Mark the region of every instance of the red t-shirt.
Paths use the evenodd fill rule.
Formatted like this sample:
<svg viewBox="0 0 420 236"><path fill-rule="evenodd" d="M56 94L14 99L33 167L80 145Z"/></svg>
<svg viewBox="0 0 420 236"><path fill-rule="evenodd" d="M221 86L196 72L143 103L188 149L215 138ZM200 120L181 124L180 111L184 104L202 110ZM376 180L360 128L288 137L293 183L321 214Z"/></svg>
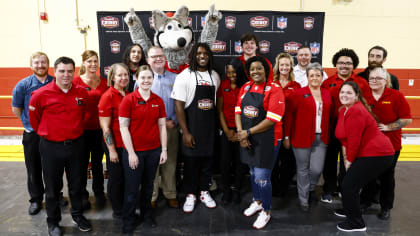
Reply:
<svg viewBox="0 0 420 236"><path fill-rule="evenodd" d="M76 139L83 134L83 122L89 97L87 91L73 83L71 88L66 94L57 86L54 79L54 81L32 93L29 105L29 118L31 126L38 135L43 137L48 140L57 142Z"/></svg>
<svg viewBox="0 0 420 236"><path fill-rule="evenodd" d="M111 117L111 124L110 126L113 134L113 138L115 142L115 146L118 148L123 147L123 142L121 136L119 122L118 118L119 114L119 108L120 104L124 97L120 92L113 87L110 87L102 96L99 102L98 106L99 116L102 117Z"/></svg>
<svg viewBox="0 0 420 236"><path fill-rule="evenodd" d="M277 140L283 137L282 123L282 118L284 113L285 107L285 100L283 92L281 87L277 84L273 82L267 82L264 95L263 107L266 112L267 110L266 119L276 123L280 123L280 125L277 131L274 136L274 144L277 145ZM264 83L259 85L255 85L253 81L250 81L243 85L239 93L235 110L235 114L242 114L241 106L242 100L245 95L248 91L251 92L262 94L264 87ZM251 86L253 88L250 90Z"/></svg>
<svg viewBox="0 0 420 236"><path fill-rule="evenodd" d="M119 117L131 118L129 128L133 145L135 151L143 151L155 149L161 146L160 145L158 122L159 118L166 118L165 106L163 100L158 96L152 92L148 100L146 101L142 98L138 90L137 90L123 98L119 108Z"/></svg>
<svg viewBox="0 0 420 236"><path fill-rule="evenodd" d="M372 96L368 101L368 102L371 107L372 111L377 117L381 123L386 124L392 123L399 119L410 119L412 118L409 105L407 101L402 93L396 90L388 88L385 88L384 92L377 102ZM385 131L384 133L391 141L395 150L397 151L401 150L401 137L402 133L401 129L393 131Z"/></svg>
<svg viewBox="0 0 420 236"><path fill-rule="evenodd" d="M80 76L74 78L73 83L78 85L82 87L88 91L89 96L89 100L87 104L87 108L84 123L84 129L89 130L93 130L100 129L98 110L98 104L100 99L102 95L108 88L107 81L106 79L101 77L100 80L100 84L94 89L84 83Z"/></svg>
<svg viewBox="0 0 420 236"><path fill-rule="evenodd" d="M284 123L285 131L285 135L290 137L292 146L298 148L309 148L315 140L316 124L316 116L317 114L316 103L308 86L296 90L286 99L286 109ZM329 144L330 112L332 104L330 95L328 90L321 88L322 107L321 126L321 139L325 144Z"/></svg>
<svg viewBox="0 0 420 236"><path fill-rule="evenodd" d="M346 108L340 110L335 133L336 137L340 140L341 144L346 147L347 161L353 162L356 158L365 157L390 156L395 152L391 142L379 129L375 120L372 116L366 109L360 101L349 107L345 115Z"/></svg>
<svg viewBox="0 0 420 236"><path fill-rule="evenodd" d="M235 120L235 109L236 101L240 90L239 86L232 90L230 79L226 79L221 81L221 84L217 92L217 97L223 97L223 113L225 117L227 124L229 128L234 128L236 127Z"/></svg>
<svg viewBox="0 0 420 236"><path fill-rule="evenodd" d="M321 88L324 88L329 90L332 99L333 105L333 121L337 120L339 110L342 105L339 99L339 94L341 86L345 81L342 79L340 79L337 74L331 76L326 80L322 82ZM364 78L361 77L353 73L352 74L346 81L354 81L360 88L365 99L367 99L371 95L371 91L369 85Z"/></svg>

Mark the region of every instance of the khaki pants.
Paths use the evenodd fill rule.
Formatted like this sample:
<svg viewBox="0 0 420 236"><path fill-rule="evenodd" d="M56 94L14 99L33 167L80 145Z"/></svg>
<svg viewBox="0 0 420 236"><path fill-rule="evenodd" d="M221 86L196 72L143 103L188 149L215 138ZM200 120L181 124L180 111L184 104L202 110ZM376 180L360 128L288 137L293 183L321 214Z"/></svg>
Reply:
<svg viewBox="0 0 420 236"><path fill-rule="evenodd" d="M156 201L158 197L159 187L162 188L163 193L166 199L176 199L176 179L175 175L177 162L178 144L178 135L179 137L178 127L176 127L171 129L167 129L168 141L167 140L168 153L167 151L168 156L167 160L164 164L160 165L157 169L156 176L154 182L154 186L152 198L152 201Z"/></svg>

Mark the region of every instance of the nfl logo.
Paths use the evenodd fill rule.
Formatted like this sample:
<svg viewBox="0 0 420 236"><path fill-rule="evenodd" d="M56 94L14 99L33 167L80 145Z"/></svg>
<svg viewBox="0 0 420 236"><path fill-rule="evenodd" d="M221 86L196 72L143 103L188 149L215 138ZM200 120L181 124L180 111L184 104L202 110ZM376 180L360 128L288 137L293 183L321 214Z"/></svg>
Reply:
<svg viewBox="0 0 420 236"><path fill-rule="evenodd" d="M201 19L201 27L204 28L205 24L205 17L202 16Z"/></svg>
<svg viewBox="0 0 420 236"><path fill-rule="evenodd" d="M242 45L241 47L241 42L239 41L235 41L235 52L238 54L242 54L243 52Z"/></svg>
<svg viewBox="0 0 420 236"><path fill-rule="evenodd" d="M320 53L320 43L314 42L309 44L311 45L310 46L312 54L315 55Z"/></svg>
<svg viewBox="0 0 420 236"><path fill-rule="evenodd" d="M229 17L225 17L225 25L227 29L231 29L235 28L236 22L236 18L232 16L227 16Z"/></svg>
<svg viewBox="0 0 420 236"><path fill-rule="evenodd" d="M277 27L282 30L287 28L287 18L286 18L282 16L283 17L277 17Z"/></svg>
<svg viewBox="0 0 420 236"><path fill-rule="evenodd" d="M314 18L312 17L307 17L305 18L304 19L304 28L305 30L309 30L313 29L314 23Z"/></svg>

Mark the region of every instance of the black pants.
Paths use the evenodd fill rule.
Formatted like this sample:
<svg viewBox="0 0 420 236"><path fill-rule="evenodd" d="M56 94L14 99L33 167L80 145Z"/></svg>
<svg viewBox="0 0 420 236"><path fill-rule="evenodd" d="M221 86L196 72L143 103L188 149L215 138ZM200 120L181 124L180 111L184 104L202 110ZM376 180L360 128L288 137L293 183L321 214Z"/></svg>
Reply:
<svg viewBox="0 0 420 236"><path fill-rule="evenodd" d="M106 157L106 162L108 173L107 191L107 195L111 203L112 208L114 213L120 215L122 214L124 195L124 174L122 160L123 152L124 148L116 148L117 153L119 161L118 163L114 163L110 161L109 152L106 143L102 142Z"/></svg>
<svg viewBox="0 0 420 236"><path fill-rule="evenodd" d="M241 189L241 185L244 176L247 171L248 167L240 161L239 148L239 142L230 142L224 132L220 138L220 151L221 153L220 158L221 186L223 191L227 191L231 187L234 189L239 191ZM230 177L233 175L233 178Z"/></svg>
<svg viewBox="0 0 420 236"><path fill-rule="evenodd" d="M382 174L386 170L391 167L393 160L392 156L381 156L379 157L365 157L357 158L352 164L345 176L342 185L342 201L344 210L348 219L359 224L360 223L364 223L362 217L360 209L360 190L371 181Z"/></svg>
<svg viewBox="0 0 420 236"><path fill-rule="evenodd" d="M84 173L81 168L82 164L82 153L84 146L84 141L82 136L70 142L51 142L41 137L39 147L42 158L43 171L46 193L46 200L47 222L55 225L59 223L61 219L61 210L59 200L63 186L63 173L66 172L66 174L68 185L68 190L71 203L71 214L73 217L83 215L82 202L82 192L81 177Z"/></svg>
<svg viewBox="0 0 420 236"><path fill-rule="evenodd" d="M342 157L341 148L341 144L338 139L337 140L332 132L331 134L330 141L328 145L325 160L323 172L324 183L323 188L323 192L327 194L332 194L333 192L340 191L341 186L345 173L344 163ZM337 177L337 160L340 153L340 167L339 174Z"/></svg>
<svg viewBox="0 0 420 236"><path fill-rule="evenodd" d="M135 217L135 213L137 202L139 192L140 194L140 210L142 215L146 217L151 213L151 200L153 192L153 184L160 158L161 148L157 148L149 151L136 151L139 163L136 169L131 169L129 165L128 152L124 149L123 155L124 185L123 221L123 232L130 232L134 229ZM141 191L138 190L141 185Z"/></svg>
<svg viewBox="0 0 420 236"><path fill-rule="evenodd" d="M30 197L30 202L35 202L42 203L43 199L43 196L45 192L42 175L42 171L41 156L39 151L39 147L40 137L34 132L28 133L24 131L23 134L23 138L22 142L24 150L25 164L27 172L27 186Z"/></svg>
<svg viewBox="0 0 420 236"><path fill-rule="evenodd" d="M291 147L288 149L284 148L283 144L281 144L277 160L272 173L272 178L273 192L276 192L280 194L285 194L287 191L293 178L296 173L296 161Z"/></svg>
<svg viewBox="0 0 420 236"><path fill-rule="evenodd" d="M86 188L87 186L87 172L90 159L92 171L92 189L95 195L99 195L103 194L104 190L104 181L102 160L103 158L104 152L102 148L102 141L103 137L102 130L98 129L99 130L85 130L83 134L86 143L85 148L83 154L83 161L82 165L84 172L82 179L83 196L86 200L89 196L89 193Z"/></svg>
<svg viewBox="0 0 420 236"><path fill-rule="evenodd" d="M364 187L361 193L361 203L368 205L368 206L372 204L374 198L378 189L380 193L380 204L382 209L392 209L393 207L395 192L395 168L401 151L396 151L392 159L392 165L374 180ZM379 180L379 186L377 186L377 180Z"/></svg>
<svg viewBox="0 0 420 236"><path fill-rule="evenodd" d="M197 157L183 156L184 164L184 177L183 181L186 194L192 194L196 195L199 187L199 191L208 191L210 186L212 171L212 157Z"/></svg>

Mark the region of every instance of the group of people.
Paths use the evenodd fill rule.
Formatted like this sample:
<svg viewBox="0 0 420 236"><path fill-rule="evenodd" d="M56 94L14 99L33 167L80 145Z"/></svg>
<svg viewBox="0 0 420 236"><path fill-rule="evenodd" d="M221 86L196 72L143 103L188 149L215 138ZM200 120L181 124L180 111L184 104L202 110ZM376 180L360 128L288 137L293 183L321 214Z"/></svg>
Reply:
<svg viewBox="0 0 420 236"><path fill-rule="evenodd" d="M140 45L135 44L127 48L122 61L111 66L106 79L98 76L98 54L88 49L83 53L79 76L74 79L75 63L70 57L59 57L54 64L55 79L48 75L49 62L46 54L38 52L31 56L31 68L34 74L20 81L13 91L12 109L22 121L24 128L23 140L30 198L29 214L36 214L41 210L44 192L49 235L62 235L59 223L61 219L60 204L64 170L66 173L73 221L81 231L91 231L91 224L83 215L83 210L91 207L86 187L88 162L91 162L93 179L92 188L97 206L103 206L106 201L103 183L102 157L105 152L108 174L107 195L111 204L114 218L122 219L124 234L131 235L136 228L136 208L140 209L140 220L155 228L154 210L160 187L170 207L178 208L176 182L177 154L182 153L184 188L186 195L182 208L185 213L193 212L198 198L208 208L216 208L216 202L211 195L210 188L215 156L219 156L221 200L222 205L242 202L242 179L249 170L253 198L243 214L249 217L259 213L252 227L263 229L270 220L272 195L279 194L283 197L296 173L298 196L301 210L307 213L318 198L315 189L321 175L325 178L321 202L332 203L334 193L341 192L343 208L335 211L336 215L346 219L336 226L341 231L362 231L367 230L361 214L375 201L376 194L380 192L381 219L389 219L393 205L395 184L394 171L401 147L401 129L412 121L408 103L398 89L398 80L381 67L388 54L384 48L376 46L369 50L369 67L357 76L354 72L360 59L352 49L342 49L335 54L332 61L337 70L336 74L328 77L319 63L311 63L311 49L305 45L297 50L297 66L289 53L280 53L276 58L274 70L269 60L257 54L258 40L254 34L244 34L241 39L244 54L232 60L225 68L225 79L221 80L214 68L214 57L207 43L196 43L190 54L189 67L177 74L167 70L164 49L155 46L144 52ZM220 153L215 153L216 139L220 142ZM340 155L340 171L337 177L337 159Z"/></svg>

